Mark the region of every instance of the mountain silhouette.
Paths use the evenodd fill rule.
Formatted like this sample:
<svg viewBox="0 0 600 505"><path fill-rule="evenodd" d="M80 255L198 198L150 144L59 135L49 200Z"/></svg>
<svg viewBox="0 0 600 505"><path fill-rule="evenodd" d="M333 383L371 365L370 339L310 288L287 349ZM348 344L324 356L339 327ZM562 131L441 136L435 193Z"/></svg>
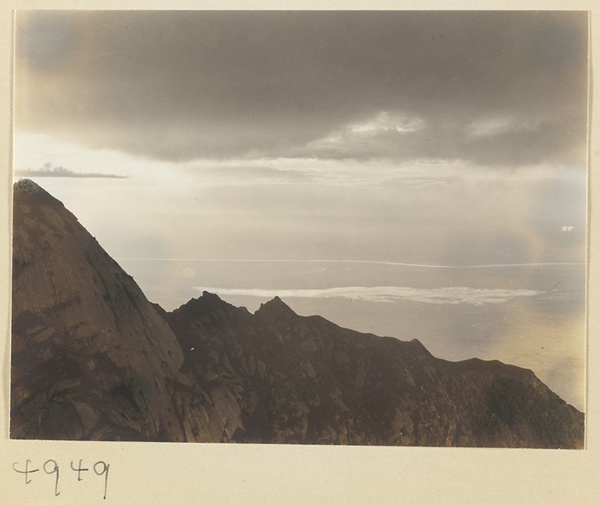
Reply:
<svg viewBox="0 0 600 505"><path fill-rule="evenodd" d="M470 360L452 363L435 357L416 339L409 342L344 329L319 316L301 317L277 296L253 313L229 304L207 291L170 313L149 302L133 279L119 267L65 207L32 181L22 180L14 185L11 422L11 437L30 439L135 440L187 442L223 442L502 447L583 448L584 415L558 397L528 370L494 361Z"/></svg>

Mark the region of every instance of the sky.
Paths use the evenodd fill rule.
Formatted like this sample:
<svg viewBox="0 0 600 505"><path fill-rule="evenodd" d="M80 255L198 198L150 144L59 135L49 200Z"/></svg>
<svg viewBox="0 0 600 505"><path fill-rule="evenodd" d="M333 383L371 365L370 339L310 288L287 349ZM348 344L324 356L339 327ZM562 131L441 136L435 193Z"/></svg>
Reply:
<svg viewBox="0 0 600 505"><path fill-rule="evenodd" d="M149 296L170 310L185 302L192 289L213 288L237 301L261 300L279 291L302 304L311 299L360 300L388 307L391 299L418 304L420 317L429 317L421 308L510 306L521 310L558 280L512 272L504 277L484 269L507 265L584 265L586 245L587 65L588 22L586 12L408 12L196 11L192 12L20 11L16 17L14 174L34 179L65 204L113 257L126 266ZM576 297L581 306L575 311L568 303L551 305L565 327L574 327L569 360L580 350L584 284L580 281ZM339 303L332 310L339 323L356 323L356 310ZM424 265L416 278L405 266ZM511 343L509 333L497 337Z"/></svg>

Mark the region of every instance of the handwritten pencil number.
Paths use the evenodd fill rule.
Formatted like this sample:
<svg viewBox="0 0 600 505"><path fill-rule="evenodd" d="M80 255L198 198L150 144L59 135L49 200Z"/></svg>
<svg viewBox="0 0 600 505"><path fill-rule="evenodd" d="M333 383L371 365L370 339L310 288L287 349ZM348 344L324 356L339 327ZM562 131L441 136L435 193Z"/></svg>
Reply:
<svg viewBox="0 0 600 505"><path fill-rule="evenodd" d="M81 473L81 472L88 471L90 470L87 468L82 468L82 464L83 460L81 459L80 458L77 469L73 465L73 461L71 461L71 469L76 472L77 472L77 480L80 481L82 480Z"/></svg>
<svg viewBox="0 0 600 505"><path fill-rule="evenodd" d="M25 476L25 484L28 484L32 482L29 478L29 474L34 473L39 471L39 469L29 469L29 466L31 462L31 460L27 459L26 461L24 470L19 470L17 467L18 463L16 461L12 466L14 471L18 473L26 475Z"/></svg>
<svg viewBox="0 0 600 505"><path fill-rule="evenodd" d="M48 459L41 468L46 475L55 475L54 482L54 497L60 496L59 486L60 474L60 467L56 460L52 459ZM27 459L24 465L17 462L12 463L12 467L15 472L24 476L25 485L32 483L32 475L40 471L40 468L32 468L31 460ZM92 466L94 474L100 477L104 476L104 488L103 499L106 500L108 483L108 477L110 465L103 461L98 461ZM74 460L70 462L70 469L77 474L77 481L81 482L83 478L82 474L91 470L85 467L81 458L75 466Z"/></svg>
<svg viewBox="0 0 600 505"><path fill-rule="evenodd" d="M106 499L107 486L108 480L109 465L102 461L98 461L94 466L94 471L96 475L100 476L104 475L105 482L103 499ZM102 468L101 470L99 469Z"/></svg>
<svg viewBox="0 0 600 505"><path fill-rule="evenodd" d="M50 475L54 473L56 474L55 481L55 496L57 496L61 493L58 491L59 473L59 468L57 462L51 459L45 462L43 466L44 472Z"/></svg>

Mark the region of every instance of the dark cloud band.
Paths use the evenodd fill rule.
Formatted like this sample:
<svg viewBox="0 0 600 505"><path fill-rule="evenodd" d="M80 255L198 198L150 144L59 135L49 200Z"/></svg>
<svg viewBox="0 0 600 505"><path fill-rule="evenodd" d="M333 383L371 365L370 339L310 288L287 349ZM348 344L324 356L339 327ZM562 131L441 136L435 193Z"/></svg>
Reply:
<svg viewBox="0 0 600 505"><path fill-rule="evenodd" d="M559 159L566 164L582 163L585 153L587 98L587 14L583 12L269 12L254 11L222 12L72 12L21 13L17 19L17 128L29 131L54 132L89 146L113 148L143 156L172 160L239 157L416 158L461 159L482 165L513 166ZM362 124L382 114L419 118L424 127L409 134L386 130L372 131L369 137L347 134L348 125ZM499 121L506 118L507 129L479 135L471 126ZM318 142L338 132L347 132L327 148Z"/></svg>

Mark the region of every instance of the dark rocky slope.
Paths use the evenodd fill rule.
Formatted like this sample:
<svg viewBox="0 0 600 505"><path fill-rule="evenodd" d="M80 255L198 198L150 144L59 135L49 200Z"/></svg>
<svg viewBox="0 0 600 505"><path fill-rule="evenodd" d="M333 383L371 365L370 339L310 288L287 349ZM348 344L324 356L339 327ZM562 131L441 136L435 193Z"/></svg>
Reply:
<svg viewBox="0 0 600 505"><path fill-rule="evenodd" d="M29 180L15 184L14 198L11 438L256 442L573 448L583 446L584 415L557 397L529 371L495 362L472 360L454 364L433 357L418 341L406 342L345 330L320 317L299 317L277 297L253 313L231 306L208 292L169 314L148 302L135 282L103 250L62 204Z"/></svg>
<svg viewBox="0 0 600 505"><path fill-rule="evenodd" d="M219 414L193 380L179 371L183 360L182 351L173 332L148 301L132 278L119 267L61 203L31 181L24 180L16 184L14 189L13 242L11 438L67 439L188 440L219 441L223 429Z"/></svg>
<svg viewBox="0 0 600 505"><path fill-rule="evenodd" d="M183 347L185 368L193 372L202 388L212 396L223 397L227 390L232 408L226 422L228 434L235 441L254 442L452 446L523 447L581 447L583 437L583 415L567 404L540 382L531 371L497 362L486 362L476 359L455 363L434 358L418 340L407 342L360 333L341 328L318 316L300 317L277 297L264 305L254 314L228 304L206 291L202 297L191 301L167 316Z"/></svg>

